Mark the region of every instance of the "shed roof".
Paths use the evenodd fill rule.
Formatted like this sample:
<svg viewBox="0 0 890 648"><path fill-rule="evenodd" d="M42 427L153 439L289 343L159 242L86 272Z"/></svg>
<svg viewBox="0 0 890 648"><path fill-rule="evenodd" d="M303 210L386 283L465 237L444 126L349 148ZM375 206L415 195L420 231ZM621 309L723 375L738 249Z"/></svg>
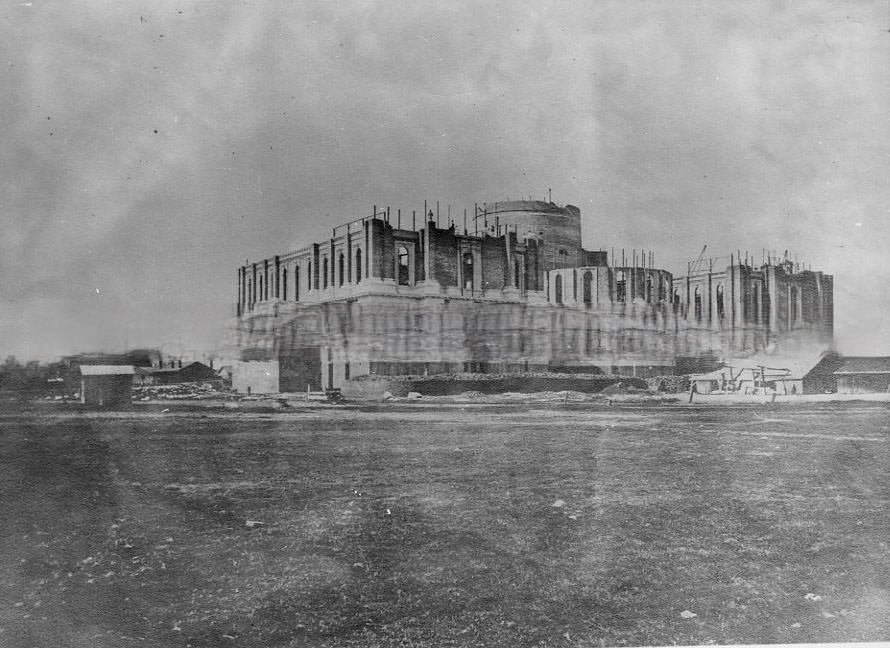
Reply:
<svg viewBox="0 0 890 648"><path fill-rule="evenodd" d="M193 361L185 365L177 367L147 367L142 369L141 373L152 375L161 374L165 374L169 375L176 374L190 368L195 369L203 368L212 371L208 366L198 361Z"/></svg>
<svg viewBox="0 0 890 648"><path fill-rule="evenodd" d="M130 365L81 365L80 369L82 376L115 375L134 375L135 371L134 366Z"/></svg>
<svg viewBox="0 0 890 648"><path fill-rule="evenodd" d="M890 374L890 356L882 357L847 357L843 358L839 367L833 374L837 375L864 374Z"/></svg>

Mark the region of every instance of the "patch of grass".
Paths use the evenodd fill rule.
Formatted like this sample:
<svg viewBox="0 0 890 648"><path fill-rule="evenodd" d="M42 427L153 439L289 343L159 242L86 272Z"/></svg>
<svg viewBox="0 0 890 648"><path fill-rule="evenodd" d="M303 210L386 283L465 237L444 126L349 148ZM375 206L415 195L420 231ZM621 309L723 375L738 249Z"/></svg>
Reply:
<svg viewBox="0 0 890 648"><path fill-rule="evenodd" d="M849 404L809 411L786 408L770 419L762 409L510 407L455 407L336 409L261 416L247 413L12 416L0 417L0 645L142 646L571 646L879 640L890 635L889 488L885 478L890 442L886 407Z"/></svg>

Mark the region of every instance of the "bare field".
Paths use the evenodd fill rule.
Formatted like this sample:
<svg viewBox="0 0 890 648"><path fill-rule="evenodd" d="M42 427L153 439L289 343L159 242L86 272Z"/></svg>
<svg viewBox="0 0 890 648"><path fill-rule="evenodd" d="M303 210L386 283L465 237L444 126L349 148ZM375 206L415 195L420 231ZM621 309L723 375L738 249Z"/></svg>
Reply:
<svg viewBox="0 0 890 648"><path fill-rule="evenodd" d="M602 407L567 405L456 406L419 404L281 412L161 411L135 407L132 411L88 414L52 410L0 413L0 646L291 646L591 646L628 644L794 642L890 639L890 406L848 403L807 407Z"/></svg>

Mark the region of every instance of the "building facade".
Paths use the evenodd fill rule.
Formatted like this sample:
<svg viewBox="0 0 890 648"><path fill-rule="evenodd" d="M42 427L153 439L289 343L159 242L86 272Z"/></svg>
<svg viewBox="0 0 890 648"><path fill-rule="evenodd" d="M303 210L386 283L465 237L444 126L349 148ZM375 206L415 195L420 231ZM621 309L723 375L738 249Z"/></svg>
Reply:
<svg viewBox="0 0 890 648"><path fill-rule="evenodd" d="M132 365L80 365L81 379L80 394L81 404L104 406L130 404L135 370Z"/></svg>
<svg viewBox="0 0 890 648"><path fill-rule="evenodd" d="M862 393L890 393L890 357L845 357L839 361L834 372L838 392L847 394Z"/></svg>
<svg viewBox="0 0 890 648"><path fill-rule="evenodd" d="M439 228L429 212L421 229L404 229L384 211L336 228L328 240L237 268L237 301L231 343L241 366L251 362L274 363L280 392L341 385L348 378L371 373L425 375L461 372L511 373L529 371L577 371L641 376L673 373L678 357L753 353L760 350L815 345L830 348L833 336L831 276L799 270L789 263L767 263L756 269L733 261L721 271L696 272L677 279L666 269L653 267L651 255L633 254L630 260L610 264L607 252L586 250L581 246L581 216L578 208L537 201L514 201L485 206L471 233L452 224Z"/></svg>

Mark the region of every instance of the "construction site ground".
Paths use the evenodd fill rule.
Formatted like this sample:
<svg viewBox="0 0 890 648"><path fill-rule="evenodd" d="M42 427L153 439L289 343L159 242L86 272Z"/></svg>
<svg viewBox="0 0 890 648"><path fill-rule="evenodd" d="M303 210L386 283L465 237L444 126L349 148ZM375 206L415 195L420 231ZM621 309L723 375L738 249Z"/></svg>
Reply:
<svg viewBox="0 0 890 648"><path fill-rule="evenodd" d="M422 401L334 406L314 404L288 409L228 409L196 403L141 403L116 411L44 404L10 405L0 411L0 646L149 647L544 646L782 643L882 640L890 636L890 481L890 409L883 403L823 403L781 407L567 402L439 403Z"/></svg>

